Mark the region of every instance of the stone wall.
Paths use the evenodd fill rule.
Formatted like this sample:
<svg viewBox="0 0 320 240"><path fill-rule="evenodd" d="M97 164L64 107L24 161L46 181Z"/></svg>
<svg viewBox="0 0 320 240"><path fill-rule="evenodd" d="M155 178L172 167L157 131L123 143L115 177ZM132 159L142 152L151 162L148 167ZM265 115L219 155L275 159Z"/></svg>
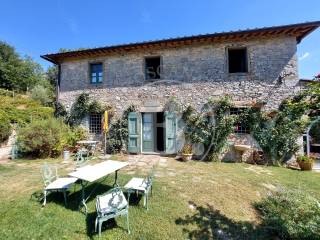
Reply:
<svg viewBox="0 0 320 240"><path fill-rule="evenodd" d="M116 54L98 58L69 61L62 63L61 82L59 96L59 100L69 109L77 96L83 92L88 92L91 98L99 101L104 104L113 106L116 114L120 114L131 104L136 105L141 112L154 107L157 111L161 111L170 97L174 97L180 103L185 105L190 104L198 110L210 98L219 98L227 94L235 101L254 101L265 102L263 109L268 110L276 109L282 100L299 91L296 50L296 39L292 37L282 37L280 38L267 38L236 42L215 43L203 45L195 45L176 48L139 51L120 55ZM236 74L229 74L227 64L227 47L247 47L249 67L248 73ZM161 56L162 63L161 80L151 82L145 81L144 70L144 60L145 56ZM234 143L250 145L254 148L260 148L255 140L248 134L232 134L229 139L229 149L223 157L225 159L240 160L240 156L233 148ZM104 68L104 76L103 83L98 85L90 84L89 73L89 65L93 62L103 62Z"/></svg>
<svg viewBox="0 0 320 240"><path fill-rule="evenodd" d="M219 98L224 95L229 95L236 101L249 101L254 100L266 102L265 109L275 109L283 99L299 90L298 83L296 48L296 41L294 37L283 37L279 38L267 38L236 42L215 43L203 45L195 45L176 48L139 51L126 54L111 55L99 58L69 61L62 63L61 80L59 100L69 109L77 96L84 91L89 93L91 98L114 107L118 115L128 106L132 103L141 109L148 101L158 101L161 108L172 96L176 97L177 101L184 104L189 103L198 109L211 97ZM248 52L249 72L240 74L229 74L227 66L227 47L247 47ZM144 56L162 56L162 63L161 80L154 82L146 81L144 75ZM90 84L89 75L89 62L103 61L104 67L104 76L103 83L98 85Z"/></svg>

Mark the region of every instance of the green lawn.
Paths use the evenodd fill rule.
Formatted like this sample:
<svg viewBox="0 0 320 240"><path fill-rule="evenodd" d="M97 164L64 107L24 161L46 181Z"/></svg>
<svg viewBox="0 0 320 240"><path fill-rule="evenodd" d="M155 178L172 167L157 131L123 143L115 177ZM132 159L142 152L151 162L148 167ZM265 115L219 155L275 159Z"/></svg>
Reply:
<svg viewBox="0 0 320 240"><path fill-rule="evenodd" d="M150 201L150 208L147 212L142 206L142 200L136 199L132 202L129 210L130 216L131 234L127 235L125 228L125 218L119 218L104 225L101 239L236 239L268 239L272 238L259 225L259 214L255 211L253 204L258 201L269 192L277 188L300 188L320 198L320 173L302 172L276 167L262 167L245 164L227 163L208 163L192 161L187 163L179 162L173 159L168 159L165 166L160 164L157 169L154 185L154 194ZM68 208L64 208L62 194L50 194L46 207L42 208L35 196L31 197L32 194L41 191L42 183L40 172L41 160L21 160L0 165L0 239L78 239L99 238L93 231L95 215L95 198L89 199L89 213L87 217L76 210L80 196L79 186L75 192L71 189ZM119 182L122 186L133 176L146 176L138 167L134 171L124 170L119 172ZM112 175L100 186L98 194L108 190L113 181ZM68 171L67 166L63 166L61 170L64 174ZM52 160L57 164L62 160Z"/></svg>

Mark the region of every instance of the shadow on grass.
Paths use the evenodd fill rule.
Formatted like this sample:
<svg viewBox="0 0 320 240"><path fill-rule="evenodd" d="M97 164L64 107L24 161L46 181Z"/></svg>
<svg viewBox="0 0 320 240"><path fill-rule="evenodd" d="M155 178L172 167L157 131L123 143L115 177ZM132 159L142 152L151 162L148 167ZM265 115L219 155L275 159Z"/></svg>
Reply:
<svg viewBox="0 0 320 240"><path fill-rule="evenodd" d="M137 194L135 193L131 193L130 196L129 202L129 206L138 206L140 202L143 198L143 195L141 193ZM128 194L126 194L126 198L128 201Z"/></svg>
<svg viewBox="0 0 320 240"><path fill-rule="evenodd" d="M65 206L64 202L63 193L58 191L54 191L49 193L47 196L47 204L50 204L50 202L53 202L66 208L73 211L79 211L79 205L82 199L82 195L81 188L77 188L75 191L73 187L71 187L68 192L67 197L67 206ZM85 195L87 199L87 203L91 202L91 201L95 200L96 196L106 193L108 190L112 188L112 186L100 183L94 183L85 187ZM30 199L39 202L39 205L43 203L44 196L42 191L40 190L39 190L33 193L32 192ZM87 196L91 194L89 197Z"/></svg>
<svg viewBox="0 0 320 240"><path fill-rule="evenodd" d="M77 191L73 191L73 188L71 187L68 195L67 196L67 206L64 205L64 200L62 192L52 192L47 195L47 205L53 202L69 210L75 211L79 211L79 205L81 201L81 188L77 188ZM85 188L86 198L94 189L94 191L87 200L87 204L92 201L96 202L95 201L96 197L105 193L112 188L112 186L100 183L94 183L89 185ZM83 216L86 220L87 237L91 238L99 233L95 233L95 224L96 214L95 207L92 207L92 204L90 204L90 208L88 210L87 216ZM102 232L109 229L115 228L115 227L123 229L125 231L127 231L127 228L117 225L116 219L111 219L103 223L102 228ZM39 205L42 205L44 196L42 191L40 190L32 193L30 199L39 203ZM142 198L142 195L130 194L130 200L129 205L137 206ZM127 199L128 199L127 193L126 195Z"/></svg>
<svg viewBox="0 0 320 240"><path fill-rule="evenodd" d="M95 212L90 212L92 213L88 213L86 220L87 235L91 240L95 235L98 236L98 232L95 232L95 222L96 216L97 216ZM116 219L112 218L102 223L101 234L102 234L106 231L110 230L114 228L119 228L123 230L125 232L127 232L127 228L123 226L117 224L117 223Z"/></svg>
<svg viewBox="0 0 320 240"><path fill-rule="evenodd" d="M92 236L98 235L98 232L95 232L95 220L97 215L96 212L92 212L87 214L86 221L87 236L91 239L94 237ZM102 223L102 227L101 231L102 235L104 231L110 230L114 228L120 228L124 231L127 232L127 228L122 226L118 225L116 219L112 218ZM129 206L132 205L138 205L141 198L141 195L131 194L130 197ZM128 195L126 193L126 199L128 199ZM134 195L136 196L131 196Z"/></svg>
<svg viewBox="0 0 320 240"><path fill-rule="evenodd" d="M214 207L208 204L204 207L202 206L198 206L192 202L189 202L189 204L194 206L195 213L192 215L187 215L183 218L178 218L175 224L184 226L193 225L182 230L188 234L189 239L199 239L203 240L212 239L272 239L272 237L268 236L266 231L259 225L255 225L251 222L245 221L235 221L229 218L224 215L218 210L214 209ZM195 224L196 228L193 228Z"/></svg>

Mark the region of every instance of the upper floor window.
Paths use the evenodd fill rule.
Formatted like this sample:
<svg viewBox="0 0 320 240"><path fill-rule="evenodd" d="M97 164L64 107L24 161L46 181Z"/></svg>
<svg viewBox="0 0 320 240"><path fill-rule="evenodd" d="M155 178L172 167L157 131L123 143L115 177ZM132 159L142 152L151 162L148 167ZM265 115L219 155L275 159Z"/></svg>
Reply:
<svg viewBox="0 0 320 240"><path fill-rule="evenodd" d="M235 127L234 132L237 133L241 133L245 134L243 133L249 134L250 132L250 130L248 126L244 123L240 122L236 122L234 126ZM232 107L234 108L230 108L230 115L239 115L243 113L243 111L247 108L241 107Z"/></svg>
<svg viewBox="0 0 320 240"><path fill-rule="evenodd" d="M145 60L145 76L146 80L160 79L161 73L161 61L160 56L155 56L157 57L146 57Z"/></svg>
<svg viewBox="0 0 320 240"><path fill-rule="evenodd" d="M92 113L89 116L89 132L95 134L100 134L102 131L102 114Z"/></svg>
<svg viewBox="0 0 320 240"><path fill-rule="evenodd" d="M248 64L247 49L245 48L234 48L236 49L230 48L232 49L228 49L228 61L229 73L244 73L248 72Z"/></svg>
<svg viewBox="0 0 320 240"><path fill-rule="evenodd" d="M103 64L101 63L92 63L94 64L90 64L90 82L93 83L91 84L102 83L103 77Z"/></svg>

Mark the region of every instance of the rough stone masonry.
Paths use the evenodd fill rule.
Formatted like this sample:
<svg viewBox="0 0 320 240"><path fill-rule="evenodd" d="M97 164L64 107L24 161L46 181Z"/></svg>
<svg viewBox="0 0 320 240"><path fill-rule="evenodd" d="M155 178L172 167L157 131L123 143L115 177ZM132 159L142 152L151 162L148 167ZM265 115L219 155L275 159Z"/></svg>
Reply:
<svg viewBox="0 0 320 240"><path fill-rule="evenodd" d="M121 114L129 105L134 104L140 109L149 101L157 101L162 108L170 97L175 97L178 102L191 105L198 109L211 97L217 98L228 94L235 101L250 101L265 102L263 110L276 109L281 101L299 90L298 83L298 78L296 49L297 43L295 37L281 36L277 37L257 38L244 41L228 41L221 43L194 44L180 47L149 50L150 49L140 50L123 54L116 53L97 58L89 58L78 60L65 60L61 65L61 80L59 96L59 101L69 109L78 95L83 92L88 92L91 98L114 107L116 114ZM248 57L248 73L228 73L227 48L247 47ZM160 56L162 65L161 72L161 79L153 82L145 80L144 58L149 56ZM103 62L103 82L99 84L91 84L89 76L89 65L95 62Z"/></svg>

